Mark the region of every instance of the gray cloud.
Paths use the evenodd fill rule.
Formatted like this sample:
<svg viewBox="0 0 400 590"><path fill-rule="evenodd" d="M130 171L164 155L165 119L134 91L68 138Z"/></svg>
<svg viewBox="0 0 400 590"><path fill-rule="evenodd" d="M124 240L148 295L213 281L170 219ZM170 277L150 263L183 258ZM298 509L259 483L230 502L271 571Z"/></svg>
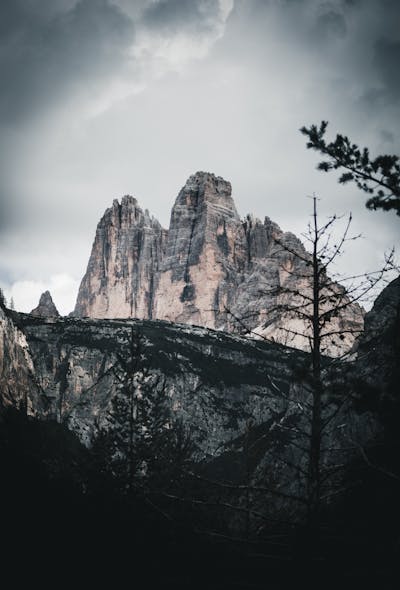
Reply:
<svg viewBox="0 0 400 590"><path fill-rule="evenodd" d="M389 144L393 144L395 139L395 137L393 133L392 132L385 129L382 129L381 132L381 137L383 142Z"/></svg>
<svg viewBox="0 0 400 590"><path fill-rule="evenodd" d="M126 52L134 37L133 22L118 7L107 0L65 0L55 3L51 0L44 0L39 3L33 0L3 0L0 4L1 41L0 50L0 147L3 155L0 164L0 231L11 233L14 227L32 223L33 213L39 209L35 198L29 198L25 186L21 191L20 178L29 173L23 163L26 150L35 148L32 144L32 138L37 142L46 142L46 120L53 111L70 104L70 111L74 112L74 104L81 99L92 100L107 82L109 77L126 62ZM39 116L42 122L38 129L33 123ZM59 115L61 126L64 115Z"/></svg>
<svg viewBox="0 0 400 590"><path fill-rule="evenodd" d="M192 32L206 32L215 29L215 23L220 14L220 8L218 0L157 0L148 6L143 15L143 21L146 26L160 30L165 30L171 32L182 31L182 28L192 30Z"/></svg>
<svg viewBox="0 0 400 590"><path fill-rule="evenodd" d="M347 30L346 22L343 14L327 7L329 8L318 15L314 30L319 39L326 43L327 37L341 38L345 37Z"/></svg>
<svg viewBox="0 0 400 590"><path fill-rule="evenodd" d="M18 0L3 0L0 9L0 21L2 25L2 43L0 53L0 74L2 81L2 90L0 96L0 120L13 124L21 123L21 119L33 116L37 111L44 112L55 102L66 99L69 95L83 91L95 93L96 85L106 78L124 57L125 50L133 40L133 23L118 7L107 0L79 0L76 4L66 3L58 4L58 12L48 11L45 2L38 11L37 4Z"/></svg>
<svg viewBox="0 0 400 590"><path fill-rule="evenodd" d="M0 285L24 281L67 286L78 282L84 271L98 218L113 199L130 192L166 225L173 199L189 174L199 169L210 170L231 180L239 212L271 216L285 229L301 233L308 220L308 201L304 196L315 191L321 196L321 215L353 210L356 230L369 234L359 258L352 257L348 265L355 269L361 258L377 266L379 252L398 240L398 221L387 214L366 212L363 194L337 185L335 176L315 172L316 154L306 150L298 127L328 119L330 133L345 132L356 142L370 146L372 154L400 150L397 65L398 59L400 5L394 0L284 0L237 0L225 25L221 2L206 0L58 0L4 0L0 4L0 74L2 78L0 98ZM62 272L69 276L65 279L49 279Z"/></svg>
<svg viewBox="0 0 400 590"><path fill-rule="evenodd" d="M385 38L380 38L375 43L375 63L382 83L388 96L396 102L400 100L400 77L399 73L400 57L400 40L393 40Z"/></svg>

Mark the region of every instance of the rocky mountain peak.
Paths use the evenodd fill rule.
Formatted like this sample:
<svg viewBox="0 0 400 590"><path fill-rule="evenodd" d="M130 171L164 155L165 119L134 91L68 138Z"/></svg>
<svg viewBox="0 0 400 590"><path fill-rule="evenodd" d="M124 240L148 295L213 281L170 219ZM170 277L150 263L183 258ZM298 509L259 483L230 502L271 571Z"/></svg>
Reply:
<svg viewBox="0 0 400 590"><path fill-rule="evenodd" d="M143 212L134 196L125 195L121 201L114 200L112 207L106 211L98 226L87 270L80 287L74 315L101 318L135 317L145 319L157 319L243 333L243 325L235 318L244 318L247 330L270 339L297 347L308 347L308 338L288 339L288 325L292 334L303 330L291 317L278 317L274 310L285 304L283 293L298 292L309 293L311 284L304 267L307 254L301 241L293 234L284 232L268 216L262 221L249 214L243 221L239 217L232 196L231 183L209 172L199 171L188 178L178 195L172 209L169 229L165 230L147 211ZM360 327L363 322L363 311L356 306L350 306L332 329L342 329L341 325ZM326 354L335 354L351 347L354 339L350 334L345 343L332 344Z"/></svg>
<svg viewBox="0 0 400 590"><path fill-rule="evenodd" d="M232 190L231 183L221 177L208 172L199 171L189 177L179 194L175 203L175 208L183 206L190 208L200 209L207 206L215 207L220 209L221 213L229 217L239 218L232 196Z"/></svg>
<svg viewBox="0 0 400 590"><path fill-rule="evenodd" d="M149 214L148 210L143 211L139 205L137 199L129 195L124 195L120 202L115 198L112 207L106 210L98 225L86 273L81 282L74 314L79 317L152 317L152 313L155 279L162 256L167 233L156 219Z"/></svg>
<svg viewBox="0 0 400 590"><path fill-rule="evenodd" d="M137 199L131 195L126 194L128 195L124 195L121 199L121 203L120 204L118 199L114 199L113 202L113 207L120 207L124 209L134 209L137 207L139 207Z"/></svg>
<svg viewBox="0 0 400 590"><path fill-rule="evenodd" d="M236 257L242 249L243 238L241 224L232 196L231 184L220 177L207 172L198 172L189 178L179 193L172 210L165 257L162 263L159 284L155 299L154 317L167 320L215 328L219 324L216 315L219 307L223 305L228 283L225 284L229 266L234 270L232 276L236 273Z"/></svg>
<svg viewBox="0 0 400 590"><path fill-rule="evenodd" d="M102 219L99 224L99 227L110 224L120 228L136 226L144 227L145 226L152 227L153 225L160 227L159 223L155 218L150 215L148 210L143 211L136 198L130 195L126 195L122 197L121 202L117 199L114 199L111 208L107 209Z"/></svg>
<svg viewBox="0 0 400 590"><path fill-rule="evenodd" d="M39 317L59 317L60 315L55 305L51 296L50 292L48 290L41 294L38 306L31 311L30 314Z"/></svg>

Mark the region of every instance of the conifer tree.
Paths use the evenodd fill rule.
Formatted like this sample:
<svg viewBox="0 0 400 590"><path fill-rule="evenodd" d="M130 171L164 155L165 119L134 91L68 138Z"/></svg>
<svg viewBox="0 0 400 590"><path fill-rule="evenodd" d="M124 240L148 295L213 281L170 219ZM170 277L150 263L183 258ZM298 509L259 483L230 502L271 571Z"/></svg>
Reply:
<svg viewBox="0 0 400 590"><path fill-rule="evenodd" d="M132 326L129 333L125 334L124 343L117 355L117 360L112 370L119 385L117 393L112 400L109 415L109 424L106 430L101 431L96 444L97 450L104 454L109 467L124 489L130 493L140 489L142 493L147 493L152 488L166 486L175 476L184 462L189 459L192 450L190 437L179 421L174 418L171 411L167 379L151 369L151 354L146 344L146 337L139 331L135 331Z"/></svg>
<svg viewBox="0 0 400 590"><path fill-rule="evenodd" d="M338 133L334 141L327 142L325 136L328 125L328 121L322 121L320 125L312 125L308 128L304 126L299 131L308 137L307 148L317 150L327 158L317 165L317 169L327 172L333 170L343 169L344 171L339 178L339 183L344 184L354 181L358 188L369 195L366 204L367 208L375 210L380 209L385 211L394 210L400 216L400 166L399 157L395 155L380 155L371 160L368 147L361 148L346 136Z"/></svg>

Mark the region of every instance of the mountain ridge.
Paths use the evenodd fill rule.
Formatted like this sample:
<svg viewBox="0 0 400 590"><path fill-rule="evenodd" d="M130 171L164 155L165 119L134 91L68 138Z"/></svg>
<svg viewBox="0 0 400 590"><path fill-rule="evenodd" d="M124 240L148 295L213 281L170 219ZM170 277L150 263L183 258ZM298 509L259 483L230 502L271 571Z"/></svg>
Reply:
<svg viewBox="0 0 400 590"><path fill-rule="evenodd" d="M293 324L293 318L277 313L276 309L284 303L283 293L290 291L310 292L311 280L304 277L308 254L300 240L292 232L284 232L267 216L263 222L250 214L240 220L232 195L231 183L216 175L206 172L198 172L190 177L179 192L172 209L169 228L165 229L147 210L142 210L134 197L126 196L106 210L98 225L87 269L80 286L73 316L79 317L159 319L241 333L245 332L304 349L308 348L308 339L288 335ZM338 355L351 348L355 339L352 330L359 332L363 323L363 310L356 304L352 304L328 325L331 331L342 330L345 339L330 342L325 354Z"/></svg>

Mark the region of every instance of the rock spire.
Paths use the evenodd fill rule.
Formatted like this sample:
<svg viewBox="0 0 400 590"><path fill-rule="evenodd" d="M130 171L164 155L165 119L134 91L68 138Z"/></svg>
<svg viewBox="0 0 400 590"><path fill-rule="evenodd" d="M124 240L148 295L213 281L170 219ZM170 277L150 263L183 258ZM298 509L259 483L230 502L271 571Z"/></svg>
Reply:
<svg viewBox="0 0 400 590"><path fill-rule="evenodd" d="M39 317L59 317L60 315L55 305L51 296L50 292L48 290L41 294L38 306L31 311L30 314Z"/></svg>

